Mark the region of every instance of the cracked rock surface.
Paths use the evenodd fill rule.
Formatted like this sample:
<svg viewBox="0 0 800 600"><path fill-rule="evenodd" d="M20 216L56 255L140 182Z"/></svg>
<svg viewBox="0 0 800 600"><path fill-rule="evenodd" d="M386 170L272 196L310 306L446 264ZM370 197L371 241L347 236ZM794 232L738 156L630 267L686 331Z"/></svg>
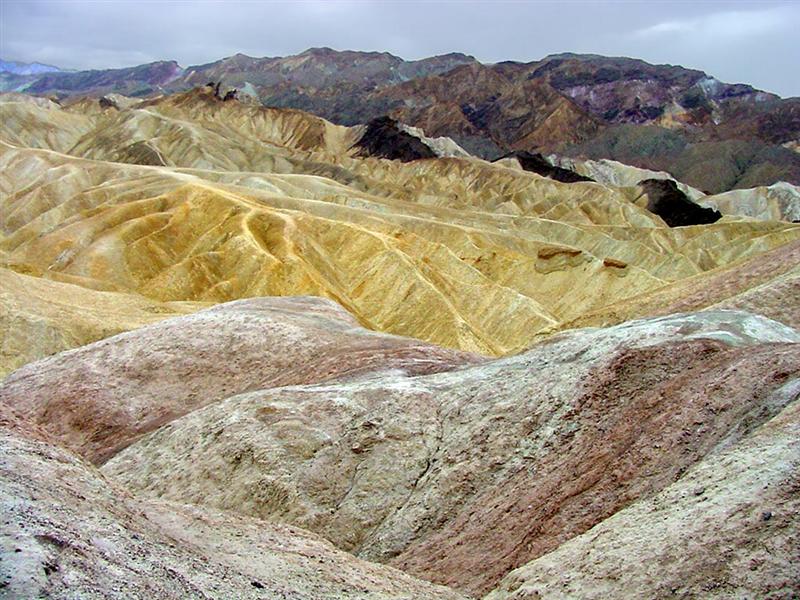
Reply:
<svg viewBox="0 0 800 600"><path fill-rule="evenodd" d="M265 298L236 302L157 324L35 363L11 376L0 386L2 483L3 564L12 566L6 586L13 596L162 597L460 597L523 598L592 596L591 585L611 596L664 597L676 585L684 597L705 597L707 592L781 598L798 585L789 573L798 529L793 494L798 452L790 433L796 431L800 388L800 333L785 325L743 311L713 310L625 322L614 327L564 331L518 355L492 361L402 338L366 332L331 302L319 299ZM167 421L144 427L138 419L103 422L106 406L124 406L146 416L163 404L172 410ZM679 562L654 577L648 562L626 565L644 542L643 552L659 563L684 546ZM211 394L197 402L189 393L200 384ZM729 557L752 570L718 568ZM661 537L642 540L651 529ZM157 380L155 363L166 369ZM766 558L760 540L772 549ZM84 459L102 463L99 471Z"/></svg>
<svg viewBox="0 0 800 600"><path fill-rule="evenodd" d="M613 328L568 332L517 356L439 374L412 376L395 372L378 372L349 381L275 388L236 395L188 414L136 442L103 465L104 472L146 496L200 504L301 526L364 558L390 563L418 576L477 594L488 592L507 571L548 552L635 501L663 489L718 446L736 442L793 400L792 393L779 391L800 369L799 334L777 323L736 311L715 311L631 322Z"/></svg>
<svg viewBox="0 0 800 600"><path fill-rule="evenodd" d="M4 598L172 598L293 598L308 600L323 598L353 598L460 599L455 592L420 581L389 567L368 563L339 550L320 537L297 528L192 506L137 499L73 454L48 442L23 436L6 420L0 433L0 511L4 523L0 537L0 596Z"/></svg>

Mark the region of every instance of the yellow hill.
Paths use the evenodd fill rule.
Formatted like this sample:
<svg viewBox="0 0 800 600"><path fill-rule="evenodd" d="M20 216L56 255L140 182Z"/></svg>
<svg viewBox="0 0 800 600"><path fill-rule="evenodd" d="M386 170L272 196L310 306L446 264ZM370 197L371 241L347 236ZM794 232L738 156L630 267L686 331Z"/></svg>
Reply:
<svg viewBox="0 0 800 600"><path fill-rule="evenodd" d="M525 348L542 332L557 330L581 317L760 254L800 238L800 227L787 223L741 220L671 230L656 216L633 203L637 191L591 183L564 184L508 167L460 157L406 162L356 158L352 147L360 129L337 126L305 113L217 101L206 92L195 91L115 109L97 110L81 101L66 109L9 101L6 109L30 125L30 140L9 137L0 146L0 189L3 193L0 220L0 261L17 272L97 290L142 296L156 302L197 301L214 303L252 296L312 294L337 300L368 328L426 339L446 346L498 355ZM48 131L61 128L60 118L81 120L83 133L66 154Z"/></svg>

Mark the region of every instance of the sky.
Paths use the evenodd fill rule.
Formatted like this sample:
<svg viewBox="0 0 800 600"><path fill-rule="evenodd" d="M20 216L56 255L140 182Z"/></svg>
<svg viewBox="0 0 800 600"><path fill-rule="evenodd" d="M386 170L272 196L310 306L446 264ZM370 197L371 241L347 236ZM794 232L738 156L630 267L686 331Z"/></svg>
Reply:
<svg viewBox="0 0 800 600"><path fill-rule="evenodd" d="M70 69L117 68L161 60L176 60L183 66L210 62L239 52L253 56L286 56L313 47L391 52L408 60L457 51L472 55L484 62L507 60L532 61L557 52L580 52L641 58L649 62L675 64L700 69L728 83L747 83L782 96L800 96L800 1L609 1L563 0L559 2L522 0L469 1L369 0L325 1L107 0L0 0L0 59L47 63Z"/></svg>

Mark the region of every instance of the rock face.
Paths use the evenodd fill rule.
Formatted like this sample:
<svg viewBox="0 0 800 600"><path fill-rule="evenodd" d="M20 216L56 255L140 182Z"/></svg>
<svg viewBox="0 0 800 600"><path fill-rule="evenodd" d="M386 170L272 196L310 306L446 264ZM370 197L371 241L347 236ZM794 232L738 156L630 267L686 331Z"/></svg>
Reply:
<svg viewBox="0 0 800 600"><path fill-rule="evenodd" d="M789 598L796 595L800 582L794 559L798 551L793 524L800 509L797 490L800 461L800 403L794 402L735 446L725 446L690 470L684 477L650 499L639 501L552 552L510 573L486 599L605 598L622 594L638 597L704 597L708 598L759 597Z"/></svg>
<svg viewBox="0 0 800 600"><path fill-rule="evenodd" d="M650 179L641 181L640 185L647 196L647 209L661 217L671 227L675 227L714 223L722 217L720 212L710 208L705 208L691 201L678 187L675 181L664 179Z"/></svg>
<svg viewBox="0 0 800 600"><path fill-rule="evenodd" d="M469 158L471 155L451 139L446 137L439 137L433 138L426 136L422 129L413 127L403 124L397 124L402 130L418 138L434 152L437 157L450 157Z"/></svg>
<svg viewBox="0 0 800 600"><path fill-rule="evenodd" d="M301 526L364 558L386 562L418 576L475 594L488 591L510 570L547 553L636 500L659 492L721 445L732 447L794 400L800 359L800 335L785 326L744 313L720 311L634 322L609 329L571 332L514 357L474 366L445 359L444 368L463 365L455 371L419 376L432 368L418 360L404 359L405 374L381 362L343 380L287 386L284 382L246 385L232 370L182 369L178 385L186 388L221 389L228 398L193 404L197 408L128 446L103 466L106 475L149 497L200 505ZM36 421L37 397L45 397L52 369L32 368L9 377L2 388L3 405ZM56 439L91 457L95 444L117 449L114 429L78 430L38 421ZM162 329L215 313L208 311L139 330L141 348L185 348L175 334L148 340ZM85 360L75 350L59 356L62 387L86 375ZM69 404L52 405L48 413L78 415L98 404L97 393L71 395ZM131 357L107 354L91 362L116 373ZM117 382L107 387L128 398L136 390ZM191 336L214 339L213 328L191 329ZM362 345L363 334L346 327L341 334ZM142 384L142 366L129 372L130 381ZM183 353L199 366L204 352ZM313 370L321 382L332 375L324 368ZM304 322L309 341L319 336L315 328ZM171 386L159 398L182 398ZM215 309L223 313L237 308L235 304ZM134 395L130 408L142 405Z"/></svg>
<svg viewBox="0 0 800 600"><path fill-rule="evenodd" d="M397 122L389 117L380 117L367 123L363 134L354 146L358 149L357 156L369 157L369 156L407 162L420 159L437 157L434 151L417 137L400 128Z"/></svg>
<svg viewBox="0 0 800 600"><path fill-rule="evenodd" d="M315 535L296 528L183 505L138 500L72 454L45 441L29 439L6 420L0 429L0 512L5 523L0 538L0 556L3 566L2 592L4 598L159 598L178 599L192 597L334 599L365 598L416 598L457 600L459 594L414 579L396 570L358 560Z"/></svg>
<svg viewBox="0 0 800 600"><path fill-rule="evenodd" d="M676 180L672 175L666 172L659 172L640 168L607 159L593 160L584 160L560 156L554 154L547 157L548 161L555 165L578 173L604 185L623 187L633 187L638 185L640 181L650 179L666 179L675 180L678 187L690 200L697 202L707 196L703 192Z"/></svg>
<svg viewBox="0 0 800 600"><path fill-rule="evenodd" d="M57 416L98 404L93 394L84 393L50 409L52 422L34 423L31 396L57 392L52 368L19 371L3 384L0 407L0 505L6 525L1 538L4 564L13 566L4 588L12 597L92 595L102 597L209 595L246 598L285 594L300 598L458 598L458 593L424 583L414 576L489 598L583 597L660 596L675 592L687 596L791 596L800 586L794 567L797 503L792 484L800 459L797 435L800 430L800 333L770 320L736 311L712 311L636 321L605 329L578 330L562 334L519 355L489 362L422 359L419 354L386 361L387 353L372 346L369 337L330 303L302 300L303 318L285 315L295 332L280 329L274 339L306 349L323 331L338 332L337 346L350 345L334 362L356 354L361 371L336 374L293 360L315 380L297 386L274 380L248 386L233 369L211 369L204 351L187 352L180 322L196 344L222 345L229 362L242 354L219 330L225 321L196 327L203 316L242 314L248 324L274 300L235 303L139 330L139 359L89 346L98 379L123 371L129 379L106 382L123 397L146 394L147 360L170 366L160 359L172 347L202 369L184 370L174 385L165 372L162 402L199 383L226 396L196 407L115 454L98 472L58 445L67 444L91 456L91 445L76 443L79 437L113 447L114 429L70 430L58 426ZM91 374L78 350L58 355L61 386ZM266 310L284 312L297 301L285 299ZM287 350L267 341L276 362ZM386 563L406 572L368 563L364 559Z"/></svg>
<svg viewBox="0 0 800 600"><path fill-rule="evenodd" d="M313 298L263 298L236 302L205 310L185 318L172 319L27 365L6 378L0 385L0 400L92 462L100 463L142 435L200 407L247 390L323 381L381 369L396 369L415 374L434 372L482 360L475 356L446 350L409 339L377 334L361 329L349 314L329 301Z"/></svg>
<svg viewBox="0 0 800 600"><path fill-rule="evenodd" d="M761 220L781 220L795 222L800 222L800 187L784 182L779 182L770 186L741 190L736 190L702 198L700 205L719 210L723 215L741 216Z"/></svg>

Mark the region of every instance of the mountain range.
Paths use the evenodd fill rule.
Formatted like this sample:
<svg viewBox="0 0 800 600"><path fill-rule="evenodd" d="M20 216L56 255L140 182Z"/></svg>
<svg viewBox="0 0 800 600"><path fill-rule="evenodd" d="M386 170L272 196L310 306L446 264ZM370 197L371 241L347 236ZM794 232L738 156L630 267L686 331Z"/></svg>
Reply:
<svg viewBox="0 0 800 600"><path fill-rule="evenodd" d="M473 154L490 160L514 151L535 151L591 159L611 159L643 168L669 172L682 181L710 193L773 184L781 180L800 184L800 155L795 151L800 137L800 98L783 99L743 84L725 84L703 72L672 65L653 65L635 59L573 54L552 55L530 63L506 62L484 65L471 56L455 53L410 62L387 53L340 51L314 47L298 55L279 58L254 58L240 54L204 65L182 68L175 62L159 62L126 69L44 74L23 82L4 82L4 89L65 98L76 95L118 93L140 97L182 91L214 80L241 90L267 106L294 108L311 112L338 124L353 125L387 115L436 137L447 136Z"/></svg>

